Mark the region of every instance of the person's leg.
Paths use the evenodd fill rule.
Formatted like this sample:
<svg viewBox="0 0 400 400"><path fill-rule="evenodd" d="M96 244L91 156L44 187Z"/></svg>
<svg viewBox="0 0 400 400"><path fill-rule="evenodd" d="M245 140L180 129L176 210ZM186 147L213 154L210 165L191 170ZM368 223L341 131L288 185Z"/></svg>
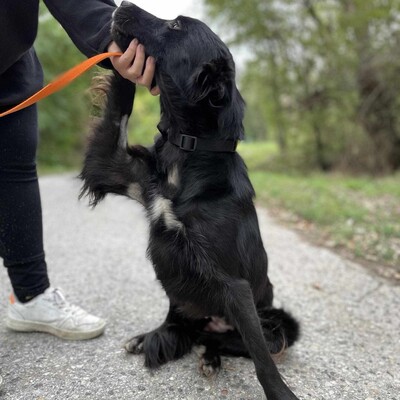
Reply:
<svg viewBox="0 0 400 400"><path fill-rule="evenodd" d="M35 162L38 136L36 105L0 119L0 256L4 259L15 295L20 302L25 302L44 292L49 286L49 282L43 248L42 221L41 203Z"/></svg>
<svg viewBox="0 0 400 400"><path fill-rule="evenodd" d="M8 271L14 294L10 298L6 324L10 329L27 332L36 331L47 332L66 339L80 340L93 338L100 335L105 330L105 321L84 311L80 308L67 302L61 291L50 287L43 248L42 215L38 182L35 161L38 135L36 106L24 110L0 119L0 254Z"/></svg>

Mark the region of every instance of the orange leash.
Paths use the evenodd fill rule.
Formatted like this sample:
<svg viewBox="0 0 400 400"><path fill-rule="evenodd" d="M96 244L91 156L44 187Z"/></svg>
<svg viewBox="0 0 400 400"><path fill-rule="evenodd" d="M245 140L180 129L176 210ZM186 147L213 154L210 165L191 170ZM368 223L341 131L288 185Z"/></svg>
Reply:
<svg viewBox="0 0 400 400"><path fill-rule="evenodd" d="M27 107L52 94L59 91L70 83L75 79L91 68L98 63L109 57L118 56L122 55L122 53L116 52L107 52L92 57L86 60L74 67L67 71L30 97L14 107L0 114L0 118L20 110Z"/></svg>

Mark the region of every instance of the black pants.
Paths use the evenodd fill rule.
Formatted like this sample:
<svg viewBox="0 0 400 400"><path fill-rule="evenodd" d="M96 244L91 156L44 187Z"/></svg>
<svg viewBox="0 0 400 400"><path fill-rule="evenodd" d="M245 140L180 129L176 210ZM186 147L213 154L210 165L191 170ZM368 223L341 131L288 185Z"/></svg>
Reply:
<svg viewBox="0 0 400 400"><path fill-rule="evenodd" d="M0 119L0 255L8 272L14 292L19 300L25 302L46 290L49 286L49 282L43 247L42 216L40 196L35 162L38 138L37 110L35 105Z"/></svg>

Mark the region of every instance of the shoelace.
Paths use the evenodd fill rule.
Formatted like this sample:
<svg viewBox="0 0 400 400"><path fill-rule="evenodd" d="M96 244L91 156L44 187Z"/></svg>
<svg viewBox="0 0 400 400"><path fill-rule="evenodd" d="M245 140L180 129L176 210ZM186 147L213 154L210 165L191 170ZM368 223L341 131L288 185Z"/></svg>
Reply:
<svg viewBox="0 0 400 400"><path fill-rule="evenodd" d="M51 293L52 297L51 298L51 303L60 309L74 316L74 315L78 315L83 313L84 311L79 307L75 305L71 304L67 301L59 288L55 288Z"/></svg>

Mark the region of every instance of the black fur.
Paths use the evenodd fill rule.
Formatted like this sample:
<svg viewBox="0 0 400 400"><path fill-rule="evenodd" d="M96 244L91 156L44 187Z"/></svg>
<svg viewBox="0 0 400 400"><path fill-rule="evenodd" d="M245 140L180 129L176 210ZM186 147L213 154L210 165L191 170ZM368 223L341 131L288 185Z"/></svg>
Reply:
<svg viewBox="0 0 400 400"><path fill-rule="evenodd" d="M186 152L167 141L166 135L172 132L188 134L197 137L224 140L243 139L244 103L235 83L235 69L231 54L222 41L202 22L186 17L179 17L174 21L160 20L130 3L123 3L114 16L113 37L122 48L126 48L132 38L136 37L157 61L156 82L160 89L161 116L160 129L166 134L157 138L153 147L127 146L124 124L131 113L135 86L116 74L111 77L104 116L94 128L81 177L84 182L82 194L89 194L94 206L108 193L123 195L139 200L147 210L150 226L148 253L157 275L170 300L170 309L164 323L154 331L134 337L125 346L132 353L144 353L146 366L153 368L189 353L195 343L207 348L200 364L204 374L209 375L219 368L221 355L247 356L253 359L259 380L269 400L295 400L295 396L282 380L270 355L294 343L299 331L297 321L283 310L272 308L273 290L267 275L267 257L261 238L255 209L253 203L254 191L248 177L245 165L239 154L202 151ZM216 317L223 318L236 329L220 333L208 329Z"/></svg>

